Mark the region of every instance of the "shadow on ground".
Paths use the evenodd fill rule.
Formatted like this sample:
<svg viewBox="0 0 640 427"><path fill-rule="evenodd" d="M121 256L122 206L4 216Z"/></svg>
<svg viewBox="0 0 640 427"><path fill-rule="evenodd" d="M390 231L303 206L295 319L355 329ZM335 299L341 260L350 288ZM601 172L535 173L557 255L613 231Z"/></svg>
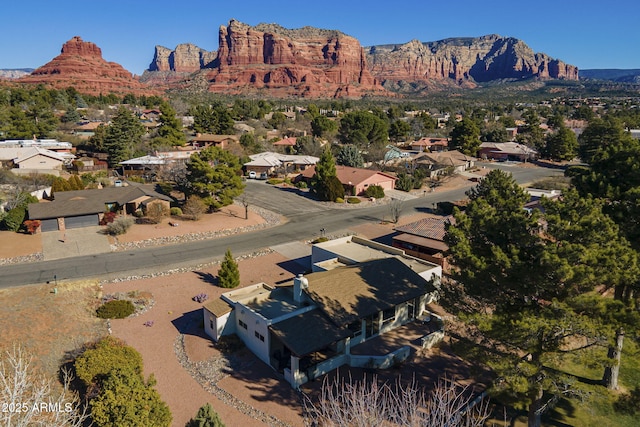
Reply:
<svg viewBox="0 0 640 427"><path fill-rule="evenodd" d="M194 273L204 282L213 285L217 286L218 284L218 278L214 275L211 273L204 272L200 271L195 271Z"/></svg>
<svg viewBox="0 0 640 427"><path fill-rule="evenodd" d="M233 353L231 366L224 371L230 377L221 381L218 385L243 401L249 401L253 400L261 403L257 407L268 413L268 406L275 404L279 407L288 408L291 412L289 416L279 414L280 419L284 420L303 416L303 411L301 395L291 388L281 375L274 372L272 368L254 356L248 349Z"/></svg>
<svg viewBox="0 0 640 427"><path fill-rule="evenodd" d="M203 317L202 310L200 309L184 313L180 317L175 319L171 322L179 333L185 335L190 335L210 340L206 334L203 327Z"/></svg>
<svg viewBox="0 0 640 427"><path fill-rule="evenodd" d="M282 191L294 194L305 198L312 201L320 201L309 191L304 191L294 187L275 187L281 191Z"/></svg>
<svg viewBox="0 0 640 427"><path fill-rule="evenodd" d="M277 263L279 267L295 275L308 273L311 269L311 255L291 260L289 260Z"/></svg>
<svg viewBox="0 0 640 427"><path fill-rule="evenodd" d="M401 233L397 232L394 232L389 234L388 234L377 237L373 239L371 239L375 242L383 244L390 246L392 246L392 238L397 235Z"/></svg>

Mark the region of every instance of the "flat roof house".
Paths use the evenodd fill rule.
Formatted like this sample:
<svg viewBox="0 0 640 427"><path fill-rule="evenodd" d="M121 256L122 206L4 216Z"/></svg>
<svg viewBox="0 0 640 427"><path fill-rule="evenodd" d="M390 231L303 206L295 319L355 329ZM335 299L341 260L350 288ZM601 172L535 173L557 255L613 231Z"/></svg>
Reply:
<svg viewBox="0 0 640 427"><path fill-rule="evenodd" d="M383 356L351 355L352 347L392 330L420 317L426 305L436 299L441 270L440 266L407 255L401 250L353 236L314 245L312 255L313 273L304 276L300 275L290 282L274 286L261 283L228 292L203 307L205 332L216 341L225 335L237 334L256 356L282 374L294 388L341 366L385 368L408 356L410 348L403 346Z"/></svg>
<svg viewBox="0 0 640 427"><path fill-rule="evenodd" d="M343 365L362 367L370 364L377 368L387 368L396 361L408 357L409 347L403 346L384 356L351 355L351 347L398 327L419 317L427 304L435 298L436 288L433 282L425 279L396 257L373 260L297 277L291 282L271 287L263 282L223 294L220 299L205 305L203 309L206 333L217 341L221 336L236 333L257 357L282 374L294 388Z"/></svg>

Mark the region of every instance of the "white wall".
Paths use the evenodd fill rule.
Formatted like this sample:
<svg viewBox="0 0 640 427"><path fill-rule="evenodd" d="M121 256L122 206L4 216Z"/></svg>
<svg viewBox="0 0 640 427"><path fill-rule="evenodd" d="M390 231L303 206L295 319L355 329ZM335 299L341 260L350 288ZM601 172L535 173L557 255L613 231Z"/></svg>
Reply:
<svg viewBox="0 0 640 427"><path fill-rule="evenodd" d="M233 311L222 316L218 317L215 316L205 308L203 308L203 313L205 333L215 341L219 340L221 336L236 333L235 326L235 317Z"/></svg>
<svg viewBox="0 0 640 427"><path fill-rule="evenodd" d="M267 320L263 317L240 303L236 303L234 311L236 316L235 323L236 333L253 353L264 362L270 365L269 348L270 337ZM264 337L264 341L262 341L254 335L256 331ZM240 320L247 325L246 329L240 326Z"/></svg>

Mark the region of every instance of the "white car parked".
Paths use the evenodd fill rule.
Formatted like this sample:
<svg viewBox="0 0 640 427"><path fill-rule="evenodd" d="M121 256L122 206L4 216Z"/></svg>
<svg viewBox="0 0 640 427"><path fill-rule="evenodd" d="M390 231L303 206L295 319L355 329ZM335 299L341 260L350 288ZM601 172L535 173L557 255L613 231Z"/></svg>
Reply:
<svg viewBox="0 0 640 427"><path fill-rule="evenodd" d="M255 171L250 171L248 175L249 178L252 179L256 179L257 175Z"/></svg>

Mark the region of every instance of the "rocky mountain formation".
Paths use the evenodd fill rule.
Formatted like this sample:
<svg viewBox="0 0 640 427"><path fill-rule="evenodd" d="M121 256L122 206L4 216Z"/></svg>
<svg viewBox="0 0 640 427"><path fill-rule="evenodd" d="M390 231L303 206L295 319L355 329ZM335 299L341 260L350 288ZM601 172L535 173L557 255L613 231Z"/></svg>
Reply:
<svg viewBox="0 0 640 427"><path fill-rule="evenodd" d="M462 86L473 87L478 84L501 79L521 79L532 78L578 80L578 68L541 53L536 53L521 40L497 35L488 35L475 38L453 38L425 43L415 40L399 45L380 45L367 48L367 59L369 71L389 89L402 82L407 83L441 81L448 81Z"/></svg>
<svg viewBox="0 0 640 427"><path fill-rule="evenodd" d="M121 94L133 93L137 95L154 93L149 87L141 83L129 72L120 65L114 62L108 62L103 59L101 49L93 43L83 41L80 37L76 36L64 44L60 54L44 65L36 69L29 75L22 77L17 81L24 83L42 83L60 89L73 86L80 92L95 95L112 93Z"/></svg>
<svg viewBox="0 0 640 427"><path fill-rule="evenodd" d="M174 71L178 73L192 73L211 66L216 57L216 51L209 52L189 43L178 45L174 51L163 46L156 45L154 57L149 67L148 71Z"/></svg>
<svg viewBox="0 0 640 427"><path fill-rule="evenodd" d="M198 63L202 69L210 69L207 75L212 91L245 91L250 88L264 88L277 89L295 87L308 95L331 96L328 86L348 86L352 93L371 90L379 93L379 83L392 91L412 90L416 88L452 86L471 87L494 80L536 78L578 80L578 68L541 53L536 53L523 42L514 38L491 35L475 38L454 38L425 43L415 40L402 44L365 47L364 56L357 40L337 31L322 30L309 27L293 30L286 29L274 24L261 24L254 27L232 20L228 26L220 26L219 49L215 60L210 60L215 52L207 52L192 45L179 45L173 52L158 46L150 70L179 71L193 70ZM345 95L340 89L334 95ZM211 55L204 61L203 54ZM181 67L171 64L188 64Z"/></svg>
<svg viewBox="0 0 640 427"><path fill-rule="evenodd" d="M209 91L228 93L247 93L266 90L272 96L331 97L335 96L358 97L368 93L380 93L384 91L367 70L364 49L356 39L338 31L317 29L309 27L292 30L273 24L263 24L253 27L232 19L227 26L221 26L219 30L219 48L217 52L207 52L192 45L179 45L174 51L168 52L162 47L157 47L150 70L183 72L200 65L200 78L192 78L183 85L202 85L204 79Z"/></svg>
<svg viewBox="0 0 640 427"><path fill-rule="evenodd" d="M339 31L313 28L287 29L275 24L248 25L235 20L219 28L219 51L207 51L192 44L180 44L173 50L158 45L148 70L138 79L118 64L103 60L100 48L76 36L65 43L60 54L51 61L17 81L27 83L45 83L57 88L72 86L82 93L152 94L168 88L188 90L279 97L295 96L318 97L361 97L365 95L395 96L395 92L423 92L445 88L470 88L496 80L519 80L531 78L578 80L578 68L541 53L535 53L521 40L493 35L475 38L457 38L425 43L414 40L404 44L362 47L358 40Z"/></svg>

